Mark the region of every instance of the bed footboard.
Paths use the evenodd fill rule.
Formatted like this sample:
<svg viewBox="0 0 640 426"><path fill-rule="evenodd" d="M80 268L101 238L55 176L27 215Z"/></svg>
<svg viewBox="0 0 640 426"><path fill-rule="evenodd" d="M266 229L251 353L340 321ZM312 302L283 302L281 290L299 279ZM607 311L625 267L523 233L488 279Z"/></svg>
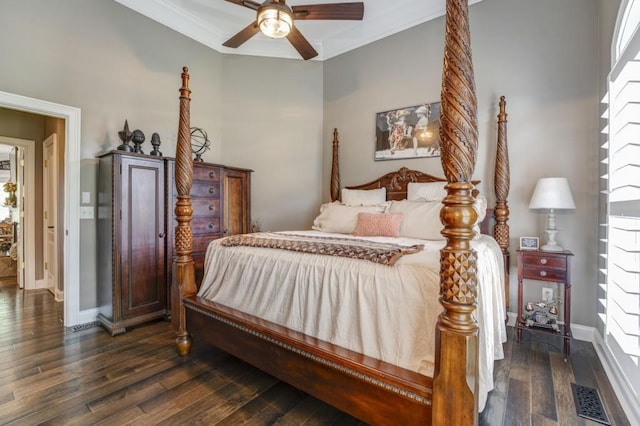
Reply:
<svg viewBox="0 0 640 426"><path fill-rule="evenodd" d="M184 299L187 323L197 342L205 341L294 386L370 424L429 424L431 417L431 382L430 378L313 338L250 315L196 296Z"/></svg>

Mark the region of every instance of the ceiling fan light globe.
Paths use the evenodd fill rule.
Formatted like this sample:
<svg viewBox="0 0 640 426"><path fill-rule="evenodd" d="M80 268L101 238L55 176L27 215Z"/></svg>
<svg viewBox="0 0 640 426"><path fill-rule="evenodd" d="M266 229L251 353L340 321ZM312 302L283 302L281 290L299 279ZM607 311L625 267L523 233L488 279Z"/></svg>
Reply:
<svg viewBox="0 0 640 426"><path fill-rule="evenodd" d="M268 7L268 6L261 9L258 13L258 18L257 18L261 32L272 38L282 38L287 36L291 30L293 23L292 16L288 12L277 7Z"/></svg>

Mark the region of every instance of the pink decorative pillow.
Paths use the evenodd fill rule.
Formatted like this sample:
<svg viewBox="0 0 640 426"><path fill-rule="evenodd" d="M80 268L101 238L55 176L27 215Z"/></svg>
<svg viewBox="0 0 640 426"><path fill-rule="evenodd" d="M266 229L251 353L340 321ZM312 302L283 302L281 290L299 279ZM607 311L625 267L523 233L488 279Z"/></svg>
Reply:
<svg viewBox="0 0 640 426"><path fill-rule="evenodd" d="M398 237L403 217L402 213L391 214L369 213L358 213L356 226L354 232L354 236L379 236Z"/></svg>

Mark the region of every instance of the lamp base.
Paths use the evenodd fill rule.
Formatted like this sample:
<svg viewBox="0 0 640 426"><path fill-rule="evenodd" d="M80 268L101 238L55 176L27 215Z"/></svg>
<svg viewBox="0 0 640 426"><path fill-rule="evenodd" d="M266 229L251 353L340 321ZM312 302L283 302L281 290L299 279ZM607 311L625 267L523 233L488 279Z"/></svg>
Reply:
<svg viewBox="0 0 640 426"><path fill-rule="evenodd" d="M540 251L555 252L560 252L564 251L564 248L556 244L544 244L540 249Z"/></svg>
<svg viewBox="0 0 640 426"><path fill-rule="evenodd" d="M564 251L563 247L559 246L555 239L557 233L557 229L546 229L545 231L548 237L547 243L543 245L540 249L542 251L555 252L559 252Z"/></svg>

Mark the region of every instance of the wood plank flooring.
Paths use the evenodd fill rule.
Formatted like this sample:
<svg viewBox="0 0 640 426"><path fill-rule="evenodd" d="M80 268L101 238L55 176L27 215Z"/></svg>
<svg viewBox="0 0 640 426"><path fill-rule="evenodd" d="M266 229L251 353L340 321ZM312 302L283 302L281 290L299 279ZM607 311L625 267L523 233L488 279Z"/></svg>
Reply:
<svg viewBox="0 0 640 426"><path fill-rule="evenodd" d="M47 290L25 292L14 287L0 287L0 424L23 425L45 424L84 425L175 425L179 424L232 425L361 425L359 421L309 396L214 348L197 348L191 357L177 357L173 344L173 335L167 322L159 321L135 328L120 336L112 337L100 326L76 330L66 329L61 325L62 307ZM480 417L480 425L596 425L576 416L570 384L574 382L599 389L612 425L628 425L590 343L573 342L571 359L566 363L561 353L545 342L524 342L519 344L509 341L505 346L506 358L496 363L496 388L490 395L486 408Z"/></svg>

